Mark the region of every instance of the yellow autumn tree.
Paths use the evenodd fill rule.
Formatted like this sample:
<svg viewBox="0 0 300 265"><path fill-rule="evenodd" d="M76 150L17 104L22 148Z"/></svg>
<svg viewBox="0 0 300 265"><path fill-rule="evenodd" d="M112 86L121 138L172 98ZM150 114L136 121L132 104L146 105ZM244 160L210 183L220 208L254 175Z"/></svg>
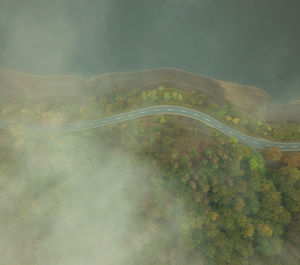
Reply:
<svg viewBox="0 0 300 265"><path fill-rule="evenodd" d="M232 121L234 124L238 124L240 120L239 118L233 118Z"/></svg>
<svg viewBox="0 0 300 265"><path fill-rule="evenodd" d="M215 221L219 215L217 212L212 212L212 220Z"/></svg>
<svg viewBox="0 0 300 265"><path fill-rule="evenodd" d="M258 224L257 229L260 234L266 237L271 237L273 233L273 232L270 226L262 222Z"/></svg>
<svg viewBox="0 0 300 265"><path fill-rule="evenodd" d="M244 227L243 231L242 229L242 234L244 237L251 238L253 237L255 230L255 228L253 224L249 223Z"/></svg>
<svg viewBox="0 0 300 265"><path fill-rule="evenodd" d="M228 115L226 115L225 118L227 121L231 121L232 119L232 117Z"/></svg>
<svg viewBox="0 0 300 265"><path fill-rule="evenodd" d="M195 191L196 187L196 182L195 181L191 181L190 184L190 185Z"/></svg>
<svg viewBox="0 0 300 265"><path fill-rule="evenodd" d="M164 124L165 122L166 124L166 120L162 114L160 118L160 123Z"/></svg>

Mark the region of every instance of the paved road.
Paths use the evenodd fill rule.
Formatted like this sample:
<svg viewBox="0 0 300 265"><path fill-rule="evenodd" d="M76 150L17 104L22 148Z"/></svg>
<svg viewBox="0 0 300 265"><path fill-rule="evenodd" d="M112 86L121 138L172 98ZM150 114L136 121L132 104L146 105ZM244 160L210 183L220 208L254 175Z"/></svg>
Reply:
<svg viewBox="0 0 300 265"><path fill-rule="evenodd" d="M168 105L157 105L115 115L99 119L82 122L67 124L54 128L50 126L42 125L33 125L21 124L21 125L30 129L42 132L68 132L85 130L90 128L94 128L129 120L157 114L174 114L192 118L205 123L208 125L229 136L235 137L239 142L258 149L266 149L273 145L284 151L300 151L300 143L288 143L274 142L264 139L251 137L237 131L227 126L213 118L199 111L180 106ZM16 123L3 120L0 120L0 128L4 129L8 129L17 124Z"/></svg>

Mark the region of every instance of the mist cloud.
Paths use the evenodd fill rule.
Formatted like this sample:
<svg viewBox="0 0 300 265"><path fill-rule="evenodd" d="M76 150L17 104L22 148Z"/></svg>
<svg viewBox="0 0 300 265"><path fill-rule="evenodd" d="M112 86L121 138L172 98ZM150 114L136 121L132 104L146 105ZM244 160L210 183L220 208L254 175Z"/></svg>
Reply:
<svg viewBox="0 0 300 265"><path fill-rule="evenodd" d="M22 169L18 174L11 175L3 168L1 172L0 185L1 192L0 205L1 218L0 225L1 236L0 243L1 264L42 264L46 265L107 264L127 264L134 250L128 239L138 240L141 245L151 239L151 235L134 227L136 223L135 209L143 198L146 187L143 183L143 179L149 172L142 172L140 166L142 162L131 160L120 149L108 150L102 146L87 139L70 135L60 137L52 136L42 143L31 135L30 145L16 148L16 152L15 156ZM129 234L133 234L132 238L125 239Z"/></svg>

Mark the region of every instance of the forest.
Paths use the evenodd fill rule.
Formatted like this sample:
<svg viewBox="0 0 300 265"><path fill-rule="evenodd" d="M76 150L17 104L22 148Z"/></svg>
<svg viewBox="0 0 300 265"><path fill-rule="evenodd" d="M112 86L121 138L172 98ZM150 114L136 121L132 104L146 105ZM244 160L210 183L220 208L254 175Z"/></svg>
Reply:
<svg viewBox="0 0 300 265"><path fill-rule="evenodd" d="M71 149L75 154L79 148L90 157L98 157L97 152L101 153L104 147L110 149L119 148L135 161L143 160L144 181L146 188L143 195L139 197L137 205L131 209L131 215L135 217L137 229L148 232L152 236L142 242L135 242L133 233L129 228L124 240L135 251L126 264L161 265L170 264L211 265L230 264L295 265L300 264L300 230L300 152L283 152L275 147L262 151L252 149L210 127L187 118L170 115L155 115L113 125L60 135L48 135L35 133L20 127L14 127L9 131L1 131L1 174L15 179L22 178L23 174L30 174L30 167L23 168L28 148L47 157L47 152L56 152L59 160L67 159L68 153L62 152L70 142L80 143L84 139L88 139L98 148L94 152L79 145ZM242 114L228 102L213 102L207 95L193 91L179 91L174 88L160 86L156 89L145 91L134 89L130 92L100 98L93 96L77 105L62 102L48 103L33 106L27 102L9 103L1 111L1 119L14 119L30 122L54 123L93 119L145 106L160 104L172 104L186 106L205 112L232 127L247 134L275 140L288 141L300 141L300 124L270 124L264 121L258 121L249 115ZM62 173L52 163L41 166L43 177L36 185L34 197L38 204L40 194L54 186L55 178ZM17 226L40 227L46 220L34 216L30 220L23 218ZM51 214L60 206L57 193L52 196L53 204L44 210L44 216ZM128 198L135 197L136 185L129 185L126 191ZM30 244L35 239L30 235L21 239L20 244ZM45 152L42 145L46 142L51 142L52 150ZM23 203L31 210L33 198ZM91 158L91 168L98 162ZM63 170L69 171L67 162ZM5 220L9 221L11 217L7 214ZM45 176L53 180L48 183ZM3 180L0 189L4 190Z"/></svg>

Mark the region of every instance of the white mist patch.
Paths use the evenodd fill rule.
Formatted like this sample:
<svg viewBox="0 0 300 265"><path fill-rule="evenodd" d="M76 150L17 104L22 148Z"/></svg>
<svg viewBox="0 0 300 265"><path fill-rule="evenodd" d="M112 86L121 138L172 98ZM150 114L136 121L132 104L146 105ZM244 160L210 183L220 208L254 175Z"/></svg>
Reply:
<svg viewBox="0 0 300 265"><path fill-rule="evenodd" d="M143 244L150 240L150 235L135 228L135 210L144 194L145 187L142 177L147 175L137 163L129 158L127 154L119 150L106 150L97 143L75 136L65 136L45 137L39 140L32 141L22 148L18 147L15 151L19 153L18 167L24 169L15 176L8 175L4 168L1 172L0 183L1 194L0 201L0 230L1 234L0 245L1 264L83 265L98 264L115 265L128 264L130 257L135 254L134 243Z"/></svg>
<svg viewBox="0 0 300 265"><path fill-rule="evenodd" d="M109 164L105 166L93 175L89 174L85 175L75 174L68 180L64 184L65 190L55 222L52 228L52 234L42 243L43 255L40 257L42 265L42 259L46 258L49 261L54 258L49 264L58 264L58 260L61 264L126 264L125 260L130 252L130 250L124 247L122 237L128 226L132 223L130 212L133 206L124 193L124 189L126 182L135 185L132 182L133 170L127 169L118 161L119 157L115 157Z"/></svg>

